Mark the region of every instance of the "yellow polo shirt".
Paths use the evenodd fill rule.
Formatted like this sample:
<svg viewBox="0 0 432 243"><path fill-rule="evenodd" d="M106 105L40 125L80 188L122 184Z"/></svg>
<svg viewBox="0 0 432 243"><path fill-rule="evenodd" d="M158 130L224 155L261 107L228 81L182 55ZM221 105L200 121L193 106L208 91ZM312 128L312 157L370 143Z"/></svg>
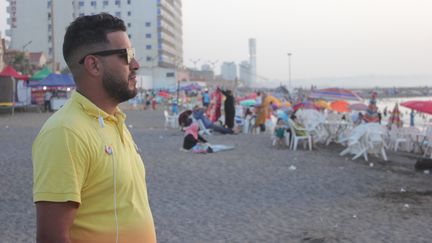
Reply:
<svg viewBox="0 0 432 243"><path fill-rule="evenodd" d="M109 115L99 108L78 92L74 92L67 103L47 120L34 142L32 150L34 177L33 194L34 202L43 201L60 202L73 201L80 204L71 230L71 237L74 242L115 242L116 228L116 211L119 236L119 242L156 242L154 225L147 194L144 165L136 146L124 122L126 116L117 108L115 115ZM98 120L99 116L103 117L103 124Z"/></svg>

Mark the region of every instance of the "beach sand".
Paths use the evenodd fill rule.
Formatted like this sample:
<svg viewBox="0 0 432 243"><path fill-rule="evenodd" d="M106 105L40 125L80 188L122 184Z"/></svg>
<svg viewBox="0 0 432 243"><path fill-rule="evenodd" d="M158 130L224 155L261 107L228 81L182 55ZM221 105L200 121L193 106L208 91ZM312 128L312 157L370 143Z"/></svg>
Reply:
<svg viewBox="0 0 432 243"><path fill-rule="evenodd" d="M431 175L413 170L416 158L408 154L388 152L389 162L370 156L369 163L360 158L352 162L349 156L342 157L338 155L344 148L334 143L329 146L319 145L312 151L303 150L302 145L298 151L272 148L269 134L212 135L207 138L211 144L235 145L235 150L211 154L196 154L180 151L183 135L178 129L165 129L162 111L127 111L127 124L139 147L146 169L149 196L159 242L368 242L432 242L432 191L430 187ZM43 122L49 117L50 113L16 112L13 117L6 113L0 114L0 242L35 242L35 211L32 199L32 178L31 145Z"/></svg>

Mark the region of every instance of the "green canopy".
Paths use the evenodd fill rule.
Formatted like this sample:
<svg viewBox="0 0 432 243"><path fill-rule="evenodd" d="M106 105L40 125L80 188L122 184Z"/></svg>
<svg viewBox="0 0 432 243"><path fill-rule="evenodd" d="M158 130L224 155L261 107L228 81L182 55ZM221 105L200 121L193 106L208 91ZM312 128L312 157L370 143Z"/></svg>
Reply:
<svg viewBox="0 0 432 243"><path fill-rule="evenodd" d="M32 76L28 79L31 80L41 80L45 78L50 74L52 73L50 69L49 68L45 66L45 67L37 72Z"/></svg>

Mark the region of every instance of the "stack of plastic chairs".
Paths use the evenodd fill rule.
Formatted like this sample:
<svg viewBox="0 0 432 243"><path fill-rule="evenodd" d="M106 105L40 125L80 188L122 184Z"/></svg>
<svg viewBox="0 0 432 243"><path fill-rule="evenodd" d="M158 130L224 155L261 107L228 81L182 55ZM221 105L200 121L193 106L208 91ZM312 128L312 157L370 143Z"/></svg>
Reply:
<svg viewBox="0 0 432 243"><path fill-rule="evenodd" d="M426 129L425 131L426 135L425 141L423 143L424 156L432 159L432 125L429 125Z"/></svg>
<svg viewBox="0 0 432 243"><path fill-rule="evenodd" d="M343 156L349 153L353 155L352 160L354 160L361 156L363 156L366 161L368 161L368 157L367 150L368 152L367 133L367 124L360 124L360 125L351 130L351 131L348 137L346 138L347 142L347 148L343 150L339 155Z"/></svg>

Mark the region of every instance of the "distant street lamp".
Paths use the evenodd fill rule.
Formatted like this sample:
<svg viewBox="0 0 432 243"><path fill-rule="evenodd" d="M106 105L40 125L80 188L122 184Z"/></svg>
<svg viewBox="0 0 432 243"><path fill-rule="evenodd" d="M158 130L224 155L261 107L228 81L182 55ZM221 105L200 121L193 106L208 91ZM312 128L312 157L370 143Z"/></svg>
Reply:
<svg viewBox="0 0 432 243"><path fill-rule="evenodd" d="M30 41L23 45L22 47L22 51L25 52L25 48L32 43L32 40L30 40Z"/></svg>
<svg viewBox="0 0 432 243"><path fill-rule="evenodd" d="M288 61L289 73L289 80L288 80L289 82L288 89L291 90L291 57L292 53L287 53L288 57Z"/></svg>
<svg viewBox="0 0 432 243"><path fill-rule="evenodd" d="M197 70L196 64L201 60L199 58L195 60L191 59L190 60L194 65L194 69Z"/></svg>
<svg viewBox="0 0 432 243"><path fill-rule="evenodd" d="M213 72L213 81L215 78L215 73L214 69L217 62L218 64L218 60L214 60L216 61L208 61L208 62L211 66L211 68Z"/></svg>

